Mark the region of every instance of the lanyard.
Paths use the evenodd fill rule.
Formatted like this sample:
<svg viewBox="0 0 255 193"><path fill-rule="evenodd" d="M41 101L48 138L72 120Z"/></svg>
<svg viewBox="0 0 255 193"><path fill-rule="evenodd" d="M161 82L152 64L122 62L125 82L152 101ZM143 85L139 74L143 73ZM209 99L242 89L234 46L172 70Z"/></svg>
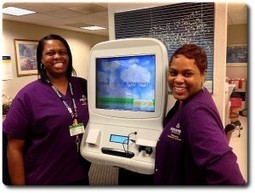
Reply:
<svg viewBox="0 0 255 193"><path fill-rule="evenodd" d="M76 119L78 116L77 108L74 97L72 86L71 82L69 82L69 86L72 99L73 106L74 108L74 113L72 109L69 105L68 105L61 95L59 91L58 91L50 82L51 86L57 95L61 100L67 109L73 119Z"/></svg>

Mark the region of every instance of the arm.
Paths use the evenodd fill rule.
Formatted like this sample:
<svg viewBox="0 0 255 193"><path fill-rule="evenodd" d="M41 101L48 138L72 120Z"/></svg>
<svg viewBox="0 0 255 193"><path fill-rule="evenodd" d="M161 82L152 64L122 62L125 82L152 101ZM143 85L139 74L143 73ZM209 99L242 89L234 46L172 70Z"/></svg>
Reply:
<svg viewBox="0 0 255 193"><path fill-rule="evenodd" d="M201 168L203 168L206 174L205 178L208 184L231 184L233 185L244 184L246 183L243 178L241 172L237 163L237 158L230 147L229 147L227 142L226 137L223 132L223 128L221 124L221 121L216 112L211 109L206 107L201 106L190 113L189 128L189 132L188 136L189 140L189 145L196 164ZM203 119L200 118L203 117Z"/></svg>
<svg viewBox="0 0 255 193"><path fill-rule="evenodd" d="M23 149L25 141L20 139L16 139L9 136L8 137L7 155L8 161L8 167L11 183L14 185L25 185L25 173L24 166L23 153Z"/></svg>

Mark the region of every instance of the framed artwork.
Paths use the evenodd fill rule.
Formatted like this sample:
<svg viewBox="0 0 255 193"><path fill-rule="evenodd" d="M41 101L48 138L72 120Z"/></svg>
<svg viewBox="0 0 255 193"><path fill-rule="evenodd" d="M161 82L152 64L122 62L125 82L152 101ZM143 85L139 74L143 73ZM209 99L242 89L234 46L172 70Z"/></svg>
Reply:
<svg viewBox="0 0 255 193"><path fill-rule="evenodd" d="M17 71L17 75L18 77L23 76L34 75L38 74L37 69L36 53L38 41L34 40L28 40L16 39L14 40L15 50L15 54Z"/></svg>
<svg viewBox="0 0 255 193"><path fill-rule="evenodd" d="M227 61L225 61L229 64L247 64L248 60L248 52L247 45L243 44L237 44L233 45L227 45Z"/></svg>

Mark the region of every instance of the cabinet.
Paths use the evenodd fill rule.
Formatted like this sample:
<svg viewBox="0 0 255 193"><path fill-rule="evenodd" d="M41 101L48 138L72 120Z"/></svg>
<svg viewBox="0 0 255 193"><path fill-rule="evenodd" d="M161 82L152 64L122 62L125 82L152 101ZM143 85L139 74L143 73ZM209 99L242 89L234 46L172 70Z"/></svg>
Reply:
<svg viewBox="0 0 255 193"><path fill-rule="evenodd" d="M248 96L247 71L247 63L227 63L226 75L228 84L229 83L232 84L232 83L236 85L234 90L233 95L239 95L242 99L242 105L241 110L246 109L247 109L247 107L248 101L247 103Z"/></svg>
<svg viewBox="0 0 255 193"><path fill-rule="evenodd" d="M235 85L235 87L231 95L230 94L230 98L240 98L242 99L242 103L241 106L240 111L247 108L246 104L247 98L247 82L245 78L228 78L227 81L230 84Z"/></svg>

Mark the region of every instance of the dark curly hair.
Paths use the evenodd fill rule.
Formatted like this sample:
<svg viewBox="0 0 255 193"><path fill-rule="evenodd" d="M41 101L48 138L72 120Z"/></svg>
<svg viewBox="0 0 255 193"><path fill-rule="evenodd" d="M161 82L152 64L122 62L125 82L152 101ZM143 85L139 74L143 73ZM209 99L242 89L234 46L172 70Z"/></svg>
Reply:
<svg viewBox="0 0 255 193"><path fill-rule="evenodd" d="M201 73L205 71L207 68L207 55L205 51L202 47L200 47L195 44L184 44L184 45L176 50L171 57L170 61L169 62L169 66L170 66L174 57L178 57L178 55L183 55L189 59L194 59L195 61L195 63L199 69Z"/></svg>
<svg viewBox="0 0 255 193"><path fill-rule="evenodd" d="M62 42L67 50L67 51L69 58L69 62L67 70L66 75L68 78L72 76L73 74L77 74L76 73L73 67L72 62L72 56L70 48L66 40L62 37L58 35L54 34L49 34L41 39L38 44L37 49L37 66L39 77L40 77L42 81L47 82L48 78L46 72L46 71L41 62L43 50L45 45L46 41L51 40L58 40Z"/></svg>

